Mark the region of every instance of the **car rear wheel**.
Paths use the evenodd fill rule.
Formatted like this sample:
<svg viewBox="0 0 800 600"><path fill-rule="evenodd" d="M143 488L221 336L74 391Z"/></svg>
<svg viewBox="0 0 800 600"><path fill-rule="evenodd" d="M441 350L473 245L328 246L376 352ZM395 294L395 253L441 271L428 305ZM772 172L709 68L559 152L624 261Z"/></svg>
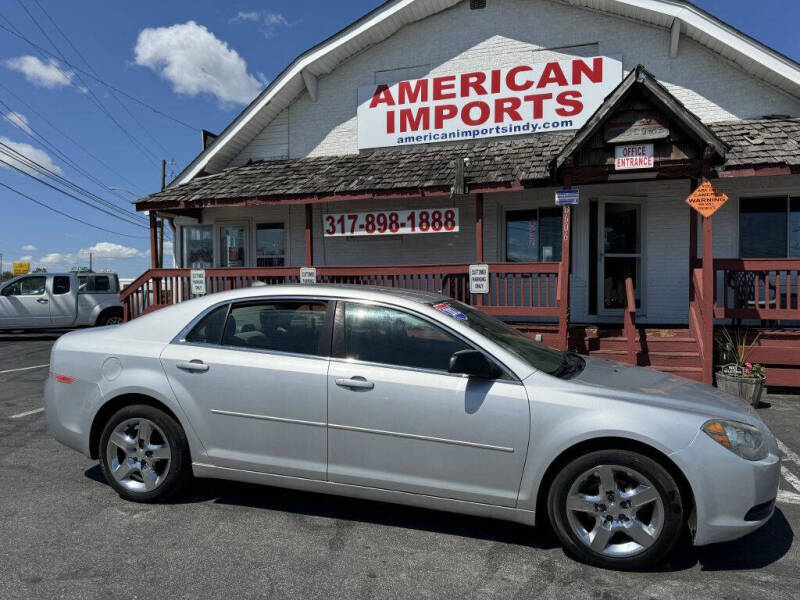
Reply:
<svg viewBox="0 0 800 600"><path fill-rule="evenodd" d="M680 537L683 520L683 506L679 489L673 478L660 464L648 457L631 451L605 450L593 452L573 460L558 473L550 489L548 500L549 515L556 533L569 553L587 563L607 568L632 569L644 567L660 561L673 547Z"/></svg>
<svg viewBox="0 0 800 600"><path fill-rule="evenodd" d="M100 439L99 453L102 470L108 483L125 499L138 502L155 502L165 500L177 493L190 479L189 450L185 435L179 424L163 411L148 405L134 405L122 408L107 422Z"/></svg>
<svg viewBox="0 0 800 600"><path fill-rule="evenodd" d="M112 312L103 313L98 319L97 322L97 326L101 326L118 325L124 322L123 316L121 312Z"/></svg>

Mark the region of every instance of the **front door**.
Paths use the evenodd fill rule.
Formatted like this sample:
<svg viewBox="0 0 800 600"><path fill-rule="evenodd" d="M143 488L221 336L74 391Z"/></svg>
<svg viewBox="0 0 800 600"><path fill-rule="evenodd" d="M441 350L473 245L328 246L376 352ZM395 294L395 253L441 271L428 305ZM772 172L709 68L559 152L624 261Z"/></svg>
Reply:
<svg viewBox="0 0 800 600"><path fill-rule="evenodd" d="M241 268L249 265L248 227L243 224L225 224L219 227L220 239L220 257L219 266L223 268Z"/></svg>
<svg viewBox="0 0 800 600"><path fill-rule="evenodd" d="M219 466L316 479L325 479L327 457L326 406L328 359L325 345L327 304L323 301L269 299L232 304L229 312L226 304L208 314L181 340L169 345L161 355L163 366L179 402L184 409L207 452L207 461Z"/></svg>
<svg viewBox="0 0 800 600"><path fill-rule="evenodd" d="M425 318L397 309L372 304L340 303L337 316L328 386L328 473L329 481L506 506L515 506L528 445L530 417L528 399L523 385L512 380L476 380L446 372L452 353L470 347L463 341Z"/></svg>
<svg viewBox="0 0 800 600"><path fill-rule="evenodd" d="M43 275L28 275L4 287L0 296L0 328L45 328L50 326L50 296L46 287L47 277Z"/></svg>
<svg viewBox="0 0 800 600"><path fill-rule="evenodd" d="M599 204L598 232L598 302L599 314L619 314L626 306L625 279L632 278L637 309L642 308L643 288L642 282L643 266L643 204L641 200L601 200Z"/></svg>

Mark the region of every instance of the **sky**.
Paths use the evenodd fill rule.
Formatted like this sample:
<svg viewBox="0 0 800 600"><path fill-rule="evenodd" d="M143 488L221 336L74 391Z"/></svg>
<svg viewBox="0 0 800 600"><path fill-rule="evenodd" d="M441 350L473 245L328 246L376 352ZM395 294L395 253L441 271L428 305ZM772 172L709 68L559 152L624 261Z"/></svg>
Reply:
<svg viewBox="0 0 800 600"><path fill-rule="evenodd" d="M200 150L202 128L219 133L265 85L283 70L292 59L379 5L382 0L226 0L188 0L117 2L102 0L4 0L0 5L0 160L12 165L0 164L0 250L5 271L13 261L27 261L52 271L87 265L90 252L95 270L113 269L123 277L136 277L150 265L148 233L143 215L134 213L131 201L160 189L161 158L168 160L168 180L186 166ZM800 15L800 5L793 0L761 0L754 12L752 0L696 0L694 4L793 59L800 60L800 40L795 31ZM30 174L42 179L41 168L71 188L72 198L32 180ZM79 200L101 207L105 212L87 206Z"/></svg>

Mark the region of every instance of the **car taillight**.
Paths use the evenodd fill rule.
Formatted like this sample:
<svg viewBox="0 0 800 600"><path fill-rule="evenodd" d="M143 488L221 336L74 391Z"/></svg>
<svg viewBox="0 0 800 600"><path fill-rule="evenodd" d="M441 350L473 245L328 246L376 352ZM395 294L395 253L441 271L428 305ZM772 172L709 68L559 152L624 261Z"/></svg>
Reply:
<svg viewBox="0 0 800 600"><path fill-rule="evenodd" d="M70 384L74 381L72 377L67 376L58 374L55 378L57 382Z"/></svg>

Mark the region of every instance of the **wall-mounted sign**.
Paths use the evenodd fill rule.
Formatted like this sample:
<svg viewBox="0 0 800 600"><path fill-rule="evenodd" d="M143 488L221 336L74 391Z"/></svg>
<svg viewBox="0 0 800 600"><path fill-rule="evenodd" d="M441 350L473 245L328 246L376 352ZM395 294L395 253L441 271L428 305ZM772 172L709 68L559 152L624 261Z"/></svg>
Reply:
<svg viewBox="0 0 800 600"><path fill-rule="evenodd" d="M379 211L356 213L327 214L323 216L324 236L329 237L354 236L371 236L430 233L451 233L459 231L459 208L437 208L433 209L401 210L395 211Z"/></svg>
<svg viewBox="0 0 800 600"><path fill-rule="evenodd" d="M206 284L206 275L205 270L200 269L198 270L191 270L190 274L191 292L194 296L204 295L207 293Z"/></svg>
<svg viewBox="0 0 800 600"><path fill-rule="evenodd" d="M705 181L687 198L686 202L705 218L711 217L719 208L727 202L728 196L715 188L709 181Z"/></svg>
<svg viewBox="0 0 800 600"><path fill-rule="evenodd" d="M634 144L619 146L615 146L615 170L649 169L654 167L654 146L651 142L644 144Z"/></svg>
<svg viewBox="0 0 800 600"><path fill-rule="evenodd" d="M12 272L13 276L16 276L26 274L30 272L30 262L12 262Z"/></svg>
<svg viewBox="0 0 800 600"><path fill-rule="evenodd" d="M622 80L622 65L620 61L606 57L591 57L536 64L523 64L506 68L438 76L398 82L392 85L376 84L358 88L358 149L549 132L580 129L603 102L605 98Z"/></svg>
<svg viewBox="0 0 800 600"><path fill-rule="evenodd" d="M489 293L489 266L486 264L469 265L469 290L471 294L484 294Z"/></svg>
<svg viewBox="0 0 800 600"><path fill-rule="evenodd" d="M567 189L556 190L555 195L555 204L559 206L570 205L579 205L579 188L571 188Z"/></svg>
<svg viewBox="0 0 800 600"><path fill-rule="evenodd" d="M610 144L620 144L630 142L663 139L669 136L669 130L666 122L658 115L643 115L641 116L627 119L623 118L610 121L604 126L604 137L606 142Z"/></svg>
<svg viewBox="0 0 800 600"><path fill-rule="evenodd" d="M310 267L300 268L300 284L316 284L317 280L316 268Z"/></svg>

